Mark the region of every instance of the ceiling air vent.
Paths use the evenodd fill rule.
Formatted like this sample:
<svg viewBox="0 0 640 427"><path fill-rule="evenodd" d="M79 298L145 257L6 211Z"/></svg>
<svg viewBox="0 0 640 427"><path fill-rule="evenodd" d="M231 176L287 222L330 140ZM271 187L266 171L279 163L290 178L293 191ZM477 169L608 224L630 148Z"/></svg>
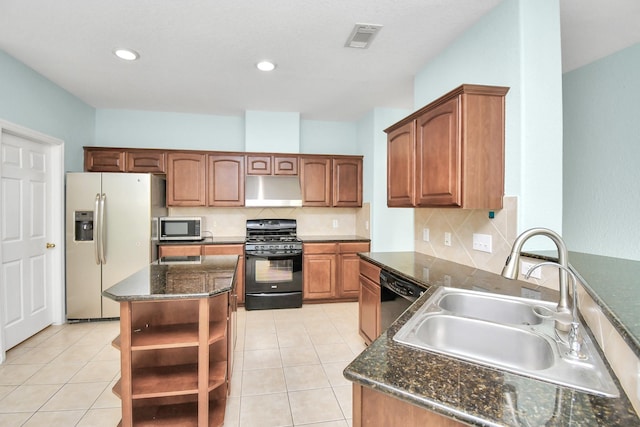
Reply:
<svg viewBox="0 0 640 427"><path fill-rule="evenodd" d="M345 47L358 48L364 49L368 48L372 41L378 33L382 26L383 25L369 24L355 24L354 28L352 31L345 44Z"/></svg>

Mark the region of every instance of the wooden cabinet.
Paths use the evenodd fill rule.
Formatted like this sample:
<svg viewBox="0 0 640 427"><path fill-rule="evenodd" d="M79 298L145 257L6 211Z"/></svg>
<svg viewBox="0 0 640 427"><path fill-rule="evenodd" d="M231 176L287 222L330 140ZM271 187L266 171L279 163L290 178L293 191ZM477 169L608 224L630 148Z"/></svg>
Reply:
<svg viewBox="0 0 640 427"><path fill-rule="evenodd" d="M386 427L390 426L419 427L425 426L434 427L462 427L466 425L457 421L400 400L391 396L358 384L353 384L353 427Z"/></svg>
<svg viewBox="0 0 640 427"><path fill-rule="evenodd" d="M176 256L195 256L202 255L202 245L158 245L158 258Z"/></svg>
<svg viewBox="0 0 640 427"><path fill-rule="evenodd" d="M124 149L95 148L97 149L85 147L84 150L84 169L88 172L126 172L126 153Z"/></svg>
<svg viewBox="0 0 640 427"><path fill-rule="evenodd" d="M313 156L313 157L300 157L300 175L302 191L303 206L336 207L361 207L363 187L362 182L362 157L333 157Z"/></svg>
<svg viewBox="0 0 640 427"><path fill-rule="evenodd" d="M367 344L369 344L378 337L381 332L380 321L380 305L381 301L380 274L381 269L373 264L360 259L360 274L359 279L360 283L359 306L359 333L364 339Z"/></svg>
<svg viewBox="0 0 640 427"><path fill-rule="evenodd" d="M208 157L208 195L207 202L208 206L231 207L240 207L244 206L245 200L244 192L245 186L245 158L241 155L224 155L210 154Z"/></svg>
<svg viewBox="0 0 640 427"><path fill-rule="evenodd" d="M145 173L166 173L166 154L164 151L146 150L127 150L126 155L126 172Z"/></svg>
<svg viewBox="0 0 640 427"><path fill-rule="evenodd" d="M308 301L311 300L323 300L332 299L335 294L337 265L337 243L313 243L303 245L303 299Z"/></svg>
<svg viewBox="0 0 640 427"><path fill-rule="evenodd" d="M330 243L305 243L303 247L303 274L304 288L303 297L305 301L315 301L357 300L359 293L359 258L356 253L369 251L369 242L332 242Z"/></svg>
<svg viewBox="0 0 640 427"><path fill-rule="evenodd" d="M504 190L504 156L505 98L508 88L491 86L463 85L385 130L388 134L387 201L389 207L459 207L471 209L501 209Z"/></svg>
<svg viewBox="0 0 640 427"><path fill-rule="evenodd" d="M195 152L172 152L167 155L167 206L206 206L206 182L207 178L206 169L206 154Z"/></svg>
<svg viewBox="0 0 640 427"><path fill-rule="evenodd" d="M245 292L244 289L245 266L244 249L244 244L227 244L223 245L202 245L202 255L237 255L239 256L236 274L236 282L237 304L244 305Z"/></svg>
<svg viewBox="0 0 640 427"><path fill-rule="evenodd" d="M329 157L300 157L300 175L302 195L302 202L303 206L331 207L332 182L331 167L332 159Z"/></svg>
<svg viewBox="0 0 640 427"><path fill-rule="evenodd" d="M84 169L88 172L120 172L143 173L165 173L165 152L161 150L143 149L134 149L91 147L84 147Z"/></svg>
<svg viewBox="0 0 640 427"><path fill-rule="evenodd" d="M336 296L342 299L348 299L357 300L359 296L359 281L360 259L357 253L362 252L368 252L371 245L367 242L343 242L338 244L338 279L336 285Z"/></svg>
<svg viewBox="0 0 640 427"><path fill-rule="evenodd" d="M362 207L362 201L363 186L362 175L362 158L334 158L332 162L332 168L333 172L332 181L332 206L337 207Z"/></svg>
<svg viewBox="0 0 640 427"><path fill-rule="evenodd" d="M121 377L114 387L114 392L122 399L122 427L136 426L169 425L194 426L223 425L228 385L230 379L229 358L232 341L228 339L229 333L230 303L229 292L208 298L140 301L125 301L120 303L120 335L113 343L121 352ZM167 281L172 279L168 272Z"/></svg>
<svg viewBox="0 0 640 427"><path fill-rule="evenodd" d="M251 154L246 156L246 165L247 175L298 175L298 156L277 155L275 154L255 155Z"/></svg>

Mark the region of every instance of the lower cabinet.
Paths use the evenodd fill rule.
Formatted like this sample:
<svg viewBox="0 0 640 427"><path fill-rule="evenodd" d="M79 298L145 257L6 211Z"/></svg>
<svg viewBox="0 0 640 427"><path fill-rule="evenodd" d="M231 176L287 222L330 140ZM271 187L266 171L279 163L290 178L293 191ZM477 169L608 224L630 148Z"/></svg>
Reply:
<svg viewBox="0 0 640 427"><path fill-rule="evenodd" d="M164 257L181 256L197 256L202 254L202 245L160 245L158 248L158 257L160 258Z"/></svg>
<svg viewBox="0 0 640 427"><path fill-rule="evenodd" d="M161 425L190 426L218 426L223 424L230 373L233 341L229 338L232 299L228 292L207 298L140 301L126 301L120 303L120 335L113 343L121 352L121 377L112 390L122 399L122 421L120 425L124 427ZM167 280L172 280L169 274Z"/></svg>
<svg viewBox="0 0 640 427"><path fill-rule="evenodd" d="M381 332L380 328L380 312L381 292L379 276L380 274L380 268L364 260L360 260L359 291L359 333L364 339L366 344L369 344L378 337Z"/></svg>
<svg viewBox="0 0 640 427"><path fill-rule="evenodd" d="M359 261L358 252L369 252L370 243L366 242L333 242L331 243L305 243L303 247L303 278L304 284L303 297L305 301L334 301L338 300L349 301L357 301L359 293Z"/></svg>
<svg viewBox="0 0 640 427"><path fill-rule="evenodd" d="M390 426L419 427L425 426L434 427L461 427L467 425L408 403L361 385L353 384L353 427L386 427Z"/></svg>

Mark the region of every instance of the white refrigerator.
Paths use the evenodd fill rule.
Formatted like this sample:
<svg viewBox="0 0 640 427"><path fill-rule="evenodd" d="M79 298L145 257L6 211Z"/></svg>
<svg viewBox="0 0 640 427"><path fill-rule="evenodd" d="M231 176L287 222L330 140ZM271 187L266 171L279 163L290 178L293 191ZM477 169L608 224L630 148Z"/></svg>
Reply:
<svg viewBox="0 0 640 427"><path fill-rule="evenodd" d="M67 173L66 179L66 319L91 319L119 317L119 304L102 296L102 291L108 288L157 259L157 217L167 215L164 177L148 174L122 173Z"/></svg>

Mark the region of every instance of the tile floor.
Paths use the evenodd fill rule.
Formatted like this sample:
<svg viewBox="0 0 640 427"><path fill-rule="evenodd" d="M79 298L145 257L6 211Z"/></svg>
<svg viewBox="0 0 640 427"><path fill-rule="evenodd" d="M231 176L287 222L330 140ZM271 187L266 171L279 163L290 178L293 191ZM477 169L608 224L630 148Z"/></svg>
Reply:
<svg viewBox="0 0 640 427"><path fill-rule="evenodd" d="M256 311L238 310L238 334L231 392L227 405L225 426L258 427L293 426L328 427L346 427L351 425L351 384L341 376L344 368L365 347L357 332L357 303L309 304L299 309ZM53 427L85 426L89 427L115 427L120 419L120 401L110 390L119 376L119 353L109 344L118 333L119 321L51 326L8 352L6 362L0 366L0 426Z"/></svg>

